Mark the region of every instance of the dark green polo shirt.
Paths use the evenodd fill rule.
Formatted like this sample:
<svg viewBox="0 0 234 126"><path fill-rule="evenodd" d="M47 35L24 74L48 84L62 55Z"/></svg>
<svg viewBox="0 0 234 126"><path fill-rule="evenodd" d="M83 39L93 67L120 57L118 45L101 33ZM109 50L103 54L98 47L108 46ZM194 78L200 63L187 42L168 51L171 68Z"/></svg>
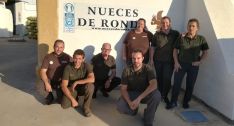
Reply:
<svg viewBox="0 0 234 126"><path fill-rule="evenodd" d="M63 75L63 80L69 80L69 86L75 81L87 78L87 76L88 74L93 72L93 70L92 65L91 65L87 63L82 63L80 67L81 68L76 69L74 66L74 63L71 63L67 65L64 70Z"/></svg>
<svg viewBox="0 0 234 126"><path fill-rule="evenodd" d="M135 91L142 92L146 90L146 89L149 85L149 81L157 78L156 77L154 70L148 65L144 64L143 64L142 68L140 70L136 71L134 71L133 65L129 66L123 70L121 84L126 85L127 85L127 90L130 91Z"/></svg>
<svg viewBox="0 0 234 126"><path fill-rule="evenodd" d="M104 58L103 58L101 53L100 53L96 55L92 58L91 62L92 60L93 69L95 77L95 79L100 80L104 80L108 78L108 75L111 69L116 69L116 66L114 57L110 55L108 57L106 61Z"/></svg>
<svg viewBox="0 0 234 126"><path fill-rule="evenodd" d="M175 43L175 42L179 36L179 32L175 30L173 30L171 29L168 34L165 33L161 31L158 31L154 34L152 44L152 45L150 46L155 47L154 56L154 60L163 61L167 61L172 62L173 60L173 47Z"/></svg>
<svg viewBox="0 0 234 126"><path fill-rule="evenodd" d="M181 62L190 63L201 60L200 59L200 55L201 51L208 50L209 48L206 40L205 37L201 36L202 35L197 35L193 38L192 39L187 36L187 34L184 36L180 36L177 40L174 47L175 48L179 50L178 59Z"/></svg>

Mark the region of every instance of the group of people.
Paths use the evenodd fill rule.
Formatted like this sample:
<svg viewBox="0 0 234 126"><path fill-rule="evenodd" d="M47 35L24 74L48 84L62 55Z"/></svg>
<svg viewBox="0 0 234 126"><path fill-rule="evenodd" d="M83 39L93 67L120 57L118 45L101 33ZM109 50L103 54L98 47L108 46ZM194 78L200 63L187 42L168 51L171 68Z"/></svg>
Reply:
<svg viewBox="0 0 234 126"><path fill-rule="evenodd" d="M96 94L99 88L104 96L109 97L108 91L109 92L119 85L121 80L120 78L116 77L116 66L114 57L110 55L111 48L111 44L105 42L101 48L102 52L96 55L92 58L92 64L86 63L85 60L85 54L83 50L79 49L75 50L73 57L69 56L68 54L64 53L64 40L56 40L54 44L54 51L51 53L46 55L42 63L40 74L45 86L45 90L49 93L46 98L46 103L50 104L54 101L54 97L52 91L56 90L57 100L63 108L77 107L79 103L78 102L79 96L84 96L84 100L83 109L84 115L88 117L91 116L90 106L92 98L96 98ZM111 72L111 75L108 73Z"/></svg>
<svg viewBox="0 0 234 126"><path fill-rule="evenodd" d="M189 20L187 26L187 32L181 34L177 31L171 28L171 19L166 16L161 19L161 28L154 35L146 29L145 20L141 17L137 22L137 27L133 30L129 31L123 43L122 57L127 66L123 70L121 78L116 76L116 65L115 58L110 55L111 49L111 43L103 43L100 53L94 56L91 60L91 64L85 62L85 54L83 50L79 49L75 50L72 58L68 54L64 53L64 44L63 40L56 40L54 44L54 51L51 53L46 55L43 61L40 72L41 78L45 85L45 89L48 93L45 103L50 104L53 102L54 98L52 91L55 90L57 95L57 100L63 108L76 107L79 105L79 96L84 96L83 112L86 117L92 116L90 107L92 98L95 99L99 89L104 97L108 97L111 90L120 85L120 93L121 95L117 103L117 110L121 113L132 115L136 115L140 103L148 104L144 111L144 126L152 126L156 110L161 100L162 99L166 104L166 109L170 109L177 106L177 101L183 79L186 73L186 89L183 104L183 108L189 108L189 102L191 99L194 86L197 77L199 66L207 56L208 45L204 37L197 34L199 27L199 21L194 18ZM174 70L174 83L172 88L171 99L168 98L168 94L171 88L171 79Z"/></svg>

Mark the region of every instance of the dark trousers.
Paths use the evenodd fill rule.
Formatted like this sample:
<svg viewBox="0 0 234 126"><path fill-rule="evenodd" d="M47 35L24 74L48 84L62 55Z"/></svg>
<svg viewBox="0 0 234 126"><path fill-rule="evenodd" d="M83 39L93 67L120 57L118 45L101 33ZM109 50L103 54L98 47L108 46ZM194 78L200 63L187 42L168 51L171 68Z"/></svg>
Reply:
<svg viewBox="0 0 234 126"><path fill-rule="evenodd" d="M174 73L174 83L172 91L172 95L171 102L172 102L176 103L178 99L179 94L181 87L182 81L186 73L187 73L186 82L186 89L183 101L184 104L187 104L191 99L195 83L197 78L199 67L200 66L192 66L192 64L190 63L180 63L180 64L182 68L178 70L180 71Z"/></svg>
<svg viewBox="0 0 234 126"><path fill-rule="evenodd" d="M108 79L109 78L107 78L103 80L101 80L95 79L94 85L95 85L94 93L96 93L99 88L102 92L110 92L111 91L121 83L121 79L118 77L114 77L111 82L110 85L110 87L109 88L105 88L105 84Z"/></svg>
<svg viewBox="0 0 234 126"><path fill-rule="evenodd" d="M167 96L170 90L171 86L171 79L173 72L173 64L174 66L173 62L167 62L159 61L155 60L154 63L156 74L157 74L158 88L163 98L167 98Z"/></svg>
<svg viewBox="0 0 234 126"><path fill-rule="evenodd" d="M144 111L144 123L146 126L151 125L149 126L153 125L154 117L155 117L155 113L160 102L161 98L160 92L157 90L155 90L153 91L143 99L142 99L141 103L146 104L147 104L147 108ZM123 97L120 97L117 103L117 110L121 113L122 113L130 115L136 115L138 110L138 107L136 110L132 110L129 106L128 104ZM128 93L130 98L132 101L136 99L141 93L139 92L133 91L129 91Z"/></svg>
<svg viewBox="0 0 234 126"><path fill-rule="evenodd" d="M61 81L55 81L51 80L51 83L50 81L52 89L56 92L57 98L57 100L60 104L63 94L61 87L60 88ZM53 92L49 92L49 95L48 93L47 98L51 97L54 98L53 94L51 93Z"/></svg>

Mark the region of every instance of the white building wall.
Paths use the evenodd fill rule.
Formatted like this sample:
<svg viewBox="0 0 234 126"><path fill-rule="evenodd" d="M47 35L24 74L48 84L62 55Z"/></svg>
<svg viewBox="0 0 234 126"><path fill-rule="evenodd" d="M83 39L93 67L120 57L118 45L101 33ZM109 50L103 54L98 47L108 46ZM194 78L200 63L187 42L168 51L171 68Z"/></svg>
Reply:
<svg viewBox="0 0 234 126"><path fill-rule="evenodd" d="M233 113L234 105L234 91L233 93L234 85L233 86L234 78L234 58L233 60L234 54L234 26L233 5L230 0L219 1L207 0L187 0L186 19L187 20L194 17L200 20L200 31L199 33L205 36L208 42L210 48L209 53L208 59L201 65L196 84L194 94L205 102L205 103L214 108L232 120L234 120Z"/></svg>
<svg viewBox="0 0 234 126"><path fill-rule="evenodd" d="M28 1L26 0L22 2L16 2L15 5L15 17L16 33L17 35L24 36L26 33L25 29L27 18L28 17L32 16L36 16L36 4L35 0L33 1L35 2L31 2L34 0Z"/></svg>
<svg viewBox="0 0 234 126"><path fill-rule="evenodd" d="M186 1L188 0L172 0L172 2L169 8L169 10L167 14L171 19L172 21L172 28L178 30L180 32L184 32L184 24L186 23L185 19L186 11Z"/></svg>
<svg viewBox="0 0 234 126"><path fill-rule="evenodd" d="M12 37L13 35L13 19L12 14L10 10L5 8L5 4L1 3L3 4L0 4L0 18L1 16L0 23L0 37Z"/></svg>

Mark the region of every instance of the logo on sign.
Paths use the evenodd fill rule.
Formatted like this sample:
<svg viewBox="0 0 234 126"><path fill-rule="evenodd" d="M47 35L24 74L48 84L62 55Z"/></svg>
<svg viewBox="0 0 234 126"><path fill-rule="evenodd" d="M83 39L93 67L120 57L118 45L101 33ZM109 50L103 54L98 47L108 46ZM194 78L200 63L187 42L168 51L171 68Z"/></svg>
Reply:
<svg viewBox="0 0 234 126"><path fill-rule="evenodd" d="M69 32L74 32L75 24L75 12L74 5L71 3L66 3L64 6L64 31Z"/></svg>

